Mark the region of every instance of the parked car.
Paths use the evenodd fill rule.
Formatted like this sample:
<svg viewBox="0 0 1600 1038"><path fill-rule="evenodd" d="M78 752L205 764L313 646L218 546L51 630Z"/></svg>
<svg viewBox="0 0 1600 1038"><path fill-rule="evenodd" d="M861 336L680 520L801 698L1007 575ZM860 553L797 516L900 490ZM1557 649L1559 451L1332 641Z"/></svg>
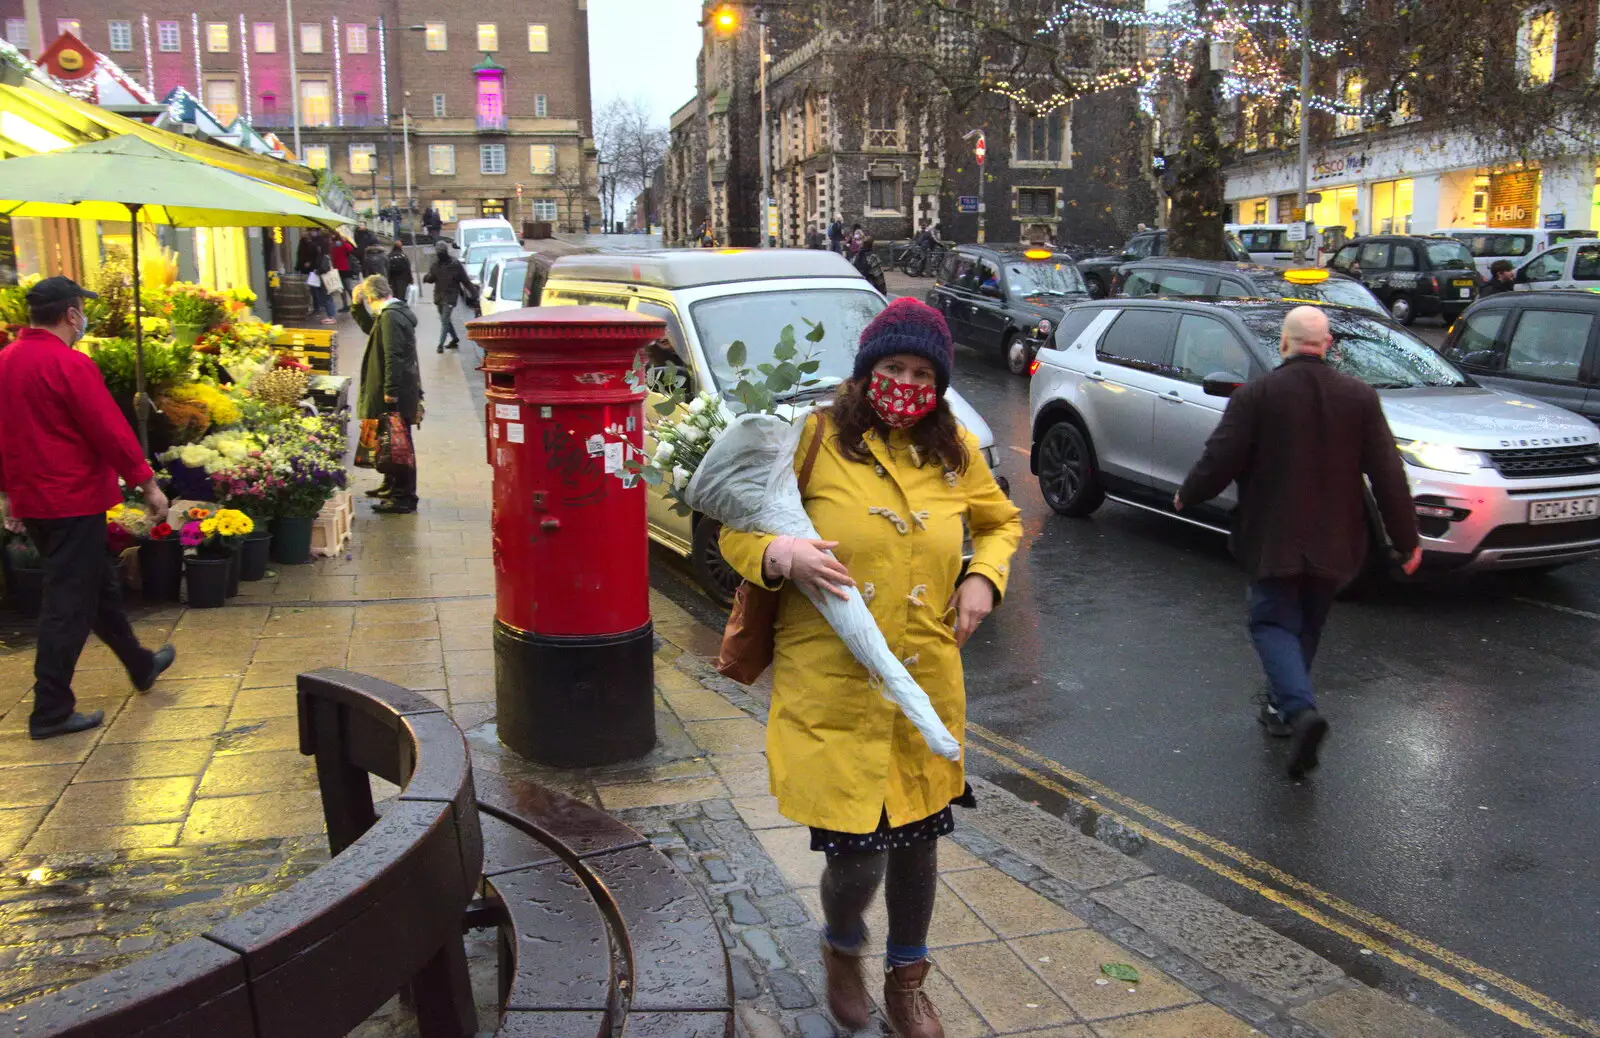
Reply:
<svg viewBox="0 0 1600 1038"><path fill-rule="evenodd" d="M1078 258L1078 266L1091 298L1106 298L1110 292L1115 269L1123 263L1166 255L1167 232L1164 228L1138 232L1130 238L1119 254ZM1238 262L1251 262L1250 255L1236 237L1225 231L1225 244L1229 259Z"/></svg>
<svg viewBox="0 0 1600 1038"><path fill-rule="evenodd" d="M1600 424L1600 296L1588 291L1553 291L1536 293L1503 293L1478 300L1453 326L1439 351L1480 383L1568 408Z"/></svg>
<svg viewBox="0 0 1600 1038"><path fill-rule="evenodd" d="M1194 260L1173 257L1130 262L1117 269L1111 294L1137 299L1150 296L1285 299L1317 303L1334 303L1386 315L1386 309L1364 285L1353 278L1320 268L1283 268L1235 262Z"/></svg>
<svg viewBox="0 0 1600 1038"><path fill-rule="evenodd" d="M523 308L522 293L531 254L524 252L491 256L487 262L485 274L482 281L481 310L484 315L488 315Z"/></svg>
<svg viewBox="0 0 1600 1038"><path fill-rule="evenodd" d="M1245 225L1229 224L1225 229L1237 237L1254 262L1269 266L1288 267L1295 263L1295 243L1288 240L1289 224L1265 224Z"/></svg>
<svg viewBox="0 0 1600 1038"><path fill-rule="evenodd" d="M948 253L925 300L944 314L954 339L1003 360L1014 374L1025 374L1033 359L1030 343L1047 334L1066 306L1088 298L1087 290L1071 258L1048 248L1017 246L963 245Z"/></svg>
<svg viewBox="0 0 1600 1038"><path fill-rule="evenodd" d="M472 281L481 286L487 262L492 258L507 255L518 255L524 253L520 243L497 240L481 240L468 246L462 256L461 261Z"/></svg>
<svg viewBox="0 0 1600 1038"><path fill-rule="evenodd" d="M1542 291L1568 289L1589 289L1600 288L1600 238L1584 238L1564 242L1532 257L1518 269L1515 278L1518 291Z"/></svg>
<svg viewBox="0 0 1600 1038"><path fill-rule="evenodd" d="M1170 501L1218 422L1233 389L1278 365L1282 322L1292 302L1227 301L1204 303L1173 299L1121 299L1075 305L1057 329L1051 347L1041 351L1031 388L1032 466L1047 504L1063 516L1088 516L1106 499L1226 532L1237 497L1233 488L1209 505L1173 514ZM1600 555L1600 430L1574 413L1519 395L1479 385L1411 333L1389 320L1354 309L1326 306L1335 342L1327 357L1334 366L1373 385L1380 395L1415 501L1426 565L1431 569L1477 570L1558 566ZM1372 570L1383 569L1387 554L1374 511Z"/></svg>
<svg viewBox="0 0 1600 1038"><path fill-rule="evenodd" d="M509 221L500 216L488 218L459 220L454 233L454 243L458 252L463 252L474 243L482 241L501 241L514 243L520 245L520 239Z"/></svg>
<svg viewBox="0 0 1600 1038"><path fill-rule="evenodd" d="M745 342L749 367L769 361L782 326L792 324L803 333L805 320L820 323L825 332L812 358L821 362L819 386L793 395L796 407L829 399L837 385L850 375L861 331L887 304L843 256L825 251L799 249L735 250L684 249L616 254L578 254L555 260L542 296L542 306L581 305L613 307L658 317L666 322L666 337L648 350L650 368L676 367L684 375L689 396L709 388L725 396L737 382L737 373L727 360L726 348L737 339ZM696 579L714 600L727 604L740 580L722 558L718 544L719 523L701 516L678 516L663 489L653 489L647 503L649 537L688 559ZM952 387L947 396L957 419L975 435L992 470L1000 461L989 426ZM655 448L647 430L647 446Z"/></svg>
<svg viewBox="0 0 1600 1038"><path fill-rule="evenodd" d="M1477 298L1479 282L1474 261L1466 246L1455 238L1408 235L1383 235L1354 238L1338 250L1328 265L1332 270L1358 278L1372 291L1395 321L1408 326L1418 317L1439 316L1448 321L1461 314Z"/></svg>
<svg viewBox="0 0 1600 1038"><path fill-rule="evenodd" d="M1519 267L1532 256L1562 242L1583 238L1596 238L1596 231L1585 229L1511 229L1454 228L1435 231L1438 236L1452 237L1466 245L1483 280L1487 281L1490 277L1489 268L1496 260L1505 259Z"/></svg>

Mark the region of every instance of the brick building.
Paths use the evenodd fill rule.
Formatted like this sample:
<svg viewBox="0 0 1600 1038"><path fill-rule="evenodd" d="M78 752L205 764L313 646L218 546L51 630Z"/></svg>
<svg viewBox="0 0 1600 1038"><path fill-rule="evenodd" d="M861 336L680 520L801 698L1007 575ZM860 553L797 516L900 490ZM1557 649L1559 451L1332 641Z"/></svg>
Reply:
<svg viewBox="0 0 1600 1038"><path fill-rule="evenodd" d="M406 198L407 166L404 141L409 137L411 199L418 209L436 205L447 222L483 215L504 215L514 221L543 220L574 228L599 212L591 113L587 0L480 0L468 14L410 0L380 0L364 11L333 0L297 0L289 26L284 5L276 0L242 0L241 4L205 9L160 7L160 0L39 0L44 41L70 30L161 98L180 85L198 97L226 124L235 115L290 142L298 106L302 158L342 179L361 208ZM33 53L23 0L0 0L7 40Z"/></svg>

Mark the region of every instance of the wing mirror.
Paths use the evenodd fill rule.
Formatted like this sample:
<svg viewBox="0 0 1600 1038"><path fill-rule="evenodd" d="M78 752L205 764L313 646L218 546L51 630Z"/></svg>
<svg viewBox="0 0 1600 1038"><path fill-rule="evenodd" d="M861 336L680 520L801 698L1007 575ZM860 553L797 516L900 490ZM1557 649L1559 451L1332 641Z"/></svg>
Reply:
<svg viewBox="0 0 1600 1038"><path fill-rule="evenodd" d="M1203 390L1206 395L1221 397L1229 397L1246 382L1246 378L1229 372L1217 372L1205 376L1202 383Z"/></svg>

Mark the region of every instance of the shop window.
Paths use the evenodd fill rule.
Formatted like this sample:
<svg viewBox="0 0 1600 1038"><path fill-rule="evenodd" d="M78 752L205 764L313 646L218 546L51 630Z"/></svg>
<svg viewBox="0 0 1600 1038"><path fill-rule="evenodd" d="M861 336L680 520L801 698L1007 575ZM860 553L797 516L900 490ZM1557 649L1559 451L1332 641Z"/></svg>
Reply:
<svg viewBox="0 0 1600 1038"><path fill-rule="evenodd" d="M1412 232L1414 181L1410 178L1377 183L1372 186L1371 232L1375 234L1408 233Z"/></svg>
<svg viewBox="0 0 1600 1038"><path fill-rule="evenodd" d="M553 175L556 171L557 155L555 145L530 145L530 170L533 174L544 175Z"/></svg>
<svg viewBox="0 0 1600 1038"><path fill-rule="evenodd" d="M1365 81L1361 73L1354 70L1346 70L1340 73L1340 102L1343 109L1336 117L1336 133L1342 135L1360 133L1364 127L1364 118L1361 111Z"/></svg>
<svg viewBox="0 0 1600 1038"><path fill-rule="evenodd" d="M58 35L67 34L69 33L77 37L81 38L81 23L79 19L57 19L57 31Z"/></svg>
<svg viewBox="0 0 1600 1038"><path fill-rule="evenodd" d="M108 31L109 49L114 52L126 52L132 50L132 26L130 21L124 20L113 20L108 23Z"/></svg>
<svg viewBox="0 0 1600 1038"><path fill-rule="evenodd" d="M455 175L455 147L451 145L431 145L428 147L429 173L435 175Z"/></svg>
<svg viewBox="0 0 1600 1038"><path fill-rule="evenodd" d="M868 210L885 212L898 212L900 208L900 190L902 181L900 177L871 177L869 181Z"/></svg>
<svg viewBox="0 0 1600 1038"><path fill-rule="evenodd" d="M446 94L439 93L433 95L432 102L432 111L435 118L446 118Z"/></svg>
<svg viewBox="0 0 1600 1038"><path fill-rule="evenodd" d="M477 23L477 49L481 52L490 52L498 50L498 31L496 23Z"/></svg>
<svg viewBox="0 0 1600 1038"><path fill-rule="evenodd" d="M430 51L447 51L447 31L446 24L441 21L431 21L425 23L425 48Z"/></svg>
<svg viewBox="0 0 1600 1038"><path fill-rule="evenodd" d="M253 27L253 43L256 53L276 53L276 39L275 24L270 22L256 22Z"/></svg>
<svg viewBox="0 0 1600 1038"><path fill-rule="evenodd" d="M538 53L544 53L549 51L549 39L547 26L543 24L528 24L528 51Z"/></svg>
<svg viewBox="0 0 1600 1038"><path fill-rule="evenodd" d="M556 199L534 199L531 204L531 210L534 220L544 222L555 222L558 218L558 204Z"/></svg>
<svg viewBox="0 0 1600 1038"><path fill-rule="evenodd" d="M1021 111L1014 111L1014 162L1018 164L1030 163L1044 165L1070 166L1070 127L1071 105L1052 112L1036 115Z"/></svg>
<svg viewBox="0 0 1600 1038"><path fill-rule="evenodd" d="M1019 219L1054 219L1056 215L1056 189L1020 188L1017 195L1017 215Z"/></svg>
<svg viewBox="0 0 1600 1038"><path fill-rule="evenodd" d="M369 52L369 34L367 25L358 23L346 25L346 52L352 54L364 54Z"/></svg>
<svg viewBox="0 0 1600 1038"><path fill-rule="evenodd" d="M320 144L312 144L304 146L303 153L304 161L308 168L315 170L326 170L329 166L329 146Z"/></svg>
<svg viewBox="0 0 1600 1038"><path fill-rule="evenodd" d="M443 223L451 223L457 221L457 208L454 200L441 200L434 201L433 206Z"/></svg>
<svg viewBox="0 0 1600 1038"><path fill-rule="evenodd" d="M179 23L175 21L159 21L157 27L158 49L162 52L178 52L181 48L181 32Z"/></svg>
<svg viewBox="0 0 1600 1038"><path fill-rule="evenodd" d="M331 95L328 81L317 79L301 79L300 84L300 115L302 124L308 126L326 126L331 124Z"/></svg>
<svg viewBox="0 0 1600 1038"><path fill-rule="evenodd" d="M376 145L371 143L351 143L348 149L349 170L352 174L367 175L376 171Z"/></svg>
<svg viewBox="0 0 1600 1038"><path fill-rule="evenodd" d="M323 40L322 25L318 23L303 23L300 27L300 37L301 49L303 53L323 53Z"/></svg>
<svg viewBox="0 0 1600 1038"><path fill-rule="evenodd" d="M479 146L480 156L480 173L487 175L500 175L506 173L506 149L504 144L488 144Z"/></svg>
<svg viewBox="0 0 1600 1038"><path fill-rule="evenodd" d="M230 50L229 31L229 24L224 22L211 22L206 24L206 50L211 53L226 53Z"/></svg>
<svg viewBox="0 0 1600 1038"><path fill-rule="evenodd" d="M1522 17L1518 41L1518 59L1519 71L1528 84L1535 87L1549 84L1554 79L1558 29L1558 15L1553 7L1545 7L1526 11Z"/></svg>
<svg viewBox="0 0 1600 1038"><path fill-rule="evenodd" d="M238 84L231 80L210 80L204 84L204 101L206 106L222 126L230 125L238 116Z"/></svg>
<svg viewBox="0 0 1600 1038"><path fill-rule="evenodd" d="M534 101L535 116L539 118L544 118L548 116L548 104L547 95L543 94L535 94Z"/></svg>

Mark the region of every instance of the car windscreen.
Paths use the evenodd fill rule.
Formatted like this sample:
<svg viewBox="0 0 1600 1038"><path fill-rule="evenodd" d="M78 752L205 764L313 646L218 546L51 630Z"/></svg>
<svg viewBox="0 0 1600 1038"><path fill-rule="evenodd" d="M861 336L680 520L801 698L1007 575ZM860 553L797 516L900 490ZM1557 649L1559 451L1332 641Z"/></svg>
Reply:
<svg viewBox="0 0 1600 1038"><path fill-rule="evenodd" d="M1550 235L1549 244L1554 245L1577 239L1592 239L1597 236L1595 230L1583 229L1572 229L1554 233Z"/></svg>
<svg viewBox="0 0 1600 1038"><path fill-rule="evenodd" d="M883 298L873 291L842 288L774 291L722 296L701 301L690 306L691 319L717 385L725 394L732 390L739 376L727 357L730 344L742 340L746 349L745 366L753 370L761 364L773 362L773 353L784 326L793 325L799 362L809 357L821 364L813 377L825 387L839 384L851 374L862 330L885 306ZM804 338L811 328L806 322L823 326L823 338L814 344Z"/></svg>
<svg viewBox="0 0 1600 1038"><path fill-rule="evenodd" d="M461 241L464 246L470 246L476 243L494 241L516 242L516 238L512 229L508 226L496 224L478 227L468 228L461 231Z"/></svg>
<svg viewBox="0 0 1600 1038"><path fill-rule="evenodd" d="M1012 296L1020 298L1038 295L1062 296L1087 294L1087 288L1074 263L1052 260L1010 262L1006 269L1007 284Z"/></svg>
<svg viewBox="0 0 1600 1038"><path fill-rule="evenodd" d="M463 257L463 263L470 269L483 264L489 258L504 254L513 254L521 251L520 246L513 243L495 242L480 242L468 248Z"/></svg>
<svg viewBox="0 0 1600 1038"><path fill-rule="evenodd" d="M1313 302L1329 302L1385 314L1385 309L1369 289L1356 280L1331 277L1319 282L1308 284L1292 283L1286 279L1260 275L1254 279L1265 295L1285 299L1298 299Z"/></svg>
<svg viewBox="0 0 1600 1038"><path fill-rule="evenodd" d="M1430 241L1425 248L1431 268L1449 270L1454 269L1471 271L1475 269L1472 255L1465 245L1457 241Z"/></svg>
<svg viewBox="0 0 1600 1038"><path fill-rule="evenodd" d="M1326 312L1334 340L1326 358L1335 369L1359 379L1378 389L1467 386L1471 384L1463 374L1430 347L1410 333L1353 312L1330 310ZM1273 358L1278 357L1283 318L1282 311L1246 311L1238 314Z"/></svg>
<svg viewBox="0 0 1600 1038"><path fill-rule="evenodd" d="M502 289L502 297L514 293L520 296L522 287L524 285L527 271L527 261L522 259L508 261L504 264L503 271L500 281Z"/></svg>

